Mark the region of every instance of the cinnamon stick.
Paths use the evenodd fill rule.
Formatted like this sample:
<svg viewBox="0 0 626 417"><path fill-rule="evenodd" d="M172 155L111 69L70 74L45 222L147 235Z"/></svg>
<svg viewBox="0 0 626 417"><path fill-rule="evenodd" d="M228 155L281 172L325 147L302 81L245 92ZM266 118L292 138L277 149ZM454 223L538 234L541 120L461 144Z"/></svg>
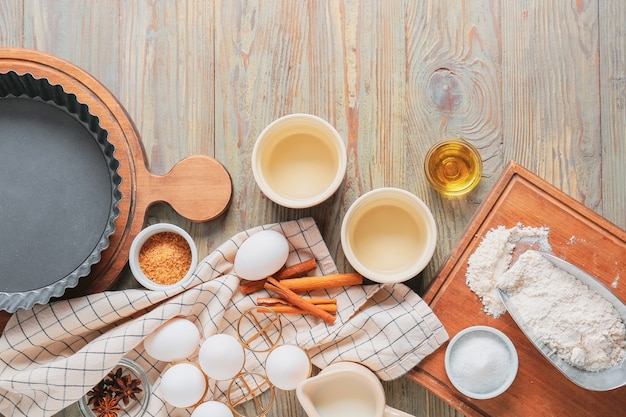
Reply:
<svg viewBox="0 0 626 417"><path fill-rule="evenodd" d="M285 305L289 305L288 301L282 298L270 297L266 297L262 298L257 298L256 305L263 306L281 304ZM336 298L315 297L307 298L302 298L311 303L316 305L325 304L337 304Z"/></svg>
<svg viewBox="0 0 626 417"><path fill-rule="evenodd" d="M306 260L290 266L283 268L274 274L274 278L279 280L304 276L308 272L314 270L317 266L315 258L310 258ZM259 290L263 289L266 279L254 281L250 281L242 279L240 282L240 289L244 295L248 295Z"/></svg>
<svg viewBox="0 0 626 417"><path fill-rule="evenodd" d="M338 287L357 285L363 284L363 277L357 273L345 273L343 274L333 274L322 276L304 277L298 278L284 279L280 281L282 285L296 293L301 292Z"/></svg>
<svg viewBox="0 0 626 417"><path fill-rule="evenodd" d="M274 305L266 305L265 307L272 309L275 312L281 314L304 314L308 313L300 308L289 305L276 304ZM316 307L331 314L336 314L337 310L337 304L317 304Z"/></svg>
<svg viewBox="0 0 626 417"><path fill-rule="evenodd" d="M315 269L317 265L315 258L310 258L306 260L287 267L283 268L273 275L274 279L280 280L290 278L302 277L307 273Z"/></svg>
<svg viewBox="0 0 626 417"><path fill-rule="evenodd" d="M305 313L314 315L330 325L334 324L335 318L333 315L325 311L313 304L307 301L285 286L277 280L269 276L265 284L266 289L275 293L282 297L291 305L300 309Z"/></svg>
<svg viewBox="0 0 626 417"><path fill-rule="evenodd" d="M252 281L241 279L239 287L241 292L245 295L248 295L255 292L263 289L266 281L266 279L256 280L258 281Z"/></svg>

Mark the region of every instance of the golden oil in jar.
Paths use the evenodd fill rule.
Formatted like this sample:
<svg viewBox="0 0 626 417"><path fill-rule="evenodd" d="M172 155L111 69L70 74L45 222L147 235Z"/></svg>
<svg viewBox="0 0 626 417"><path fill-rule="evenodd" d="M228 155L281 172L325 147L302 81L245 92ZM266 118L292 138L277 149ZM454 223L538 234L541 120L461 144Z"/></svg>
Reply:
<svg viewBox="0 0 626 417"><path fill-rule="evenodd" d="M425 158L424 165L426 177L431 186L437 191L444 195L451 196L457 196L462 195L472 190L479 183L482 173L482 161L478 150L468 142L461 139L449 139L437 143L429 149Z"/></svg>

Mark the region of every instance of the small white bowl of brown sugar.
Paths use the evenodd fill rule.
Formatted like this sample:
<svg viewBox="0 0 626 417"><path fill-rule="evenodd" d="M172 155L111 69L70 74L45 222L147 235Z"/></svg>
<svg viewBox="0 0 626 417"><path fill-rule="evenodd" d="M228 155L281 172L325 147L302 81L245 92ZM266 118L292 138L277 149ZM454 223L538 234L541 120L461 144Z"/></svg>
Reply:
<svg viewBox="0 0 626 417"><path fill-rule="evenodd" d="M191 280L198 261L197 248L191 236L183 229L175 225L167 223L158 223L145 228L136 236L131 245L129 256L129 265L132 273L137 281L146 288L153 290L165 290L180 286Z"/></svg>

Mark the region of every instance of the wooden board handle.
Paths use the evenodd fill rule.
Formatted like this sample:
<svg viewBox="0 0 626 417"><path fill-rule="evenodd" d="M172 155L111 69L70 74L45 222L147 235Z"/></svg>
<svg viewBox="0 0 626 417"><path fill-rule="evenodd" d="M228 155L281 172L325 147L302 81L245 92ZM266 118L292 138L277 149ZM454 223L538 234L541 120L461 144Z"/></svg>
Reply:
<svg viewBox="0 0 626 417"><path fill-rule="evenodd" d="M194 222L205 222L213 219L222 214L227 208L230 202L232 194L232 183L229 174L222 164L210 157L202 155L194 155L186 158L179 162L166 174L162 176L149 173L147 189L142 189L139 184L138 194L147 199L146 207L155 202L166 202L180 215Z"/></svg>

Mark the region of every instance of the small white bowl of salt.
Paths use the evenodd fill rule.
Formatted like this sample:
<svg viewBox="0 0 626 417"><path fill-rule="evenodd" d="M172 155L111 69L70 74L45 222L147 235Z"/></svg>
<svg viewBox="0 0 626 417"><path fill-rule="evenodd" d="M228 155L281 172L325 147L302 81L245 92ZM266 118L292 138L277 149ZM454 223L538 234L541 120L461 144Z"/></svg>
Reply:
<svg viewBox="0 0 626 417"><path fill-rule="evenodd" d="M456 389L466 396L475 399L488 399L496 397L506 391L514 381L518 370L518 357L515 347L509 338L499 330L488 326L473 326L465 329L456 334L449 343L445 355L445 367L448 377Z"/></svg>

